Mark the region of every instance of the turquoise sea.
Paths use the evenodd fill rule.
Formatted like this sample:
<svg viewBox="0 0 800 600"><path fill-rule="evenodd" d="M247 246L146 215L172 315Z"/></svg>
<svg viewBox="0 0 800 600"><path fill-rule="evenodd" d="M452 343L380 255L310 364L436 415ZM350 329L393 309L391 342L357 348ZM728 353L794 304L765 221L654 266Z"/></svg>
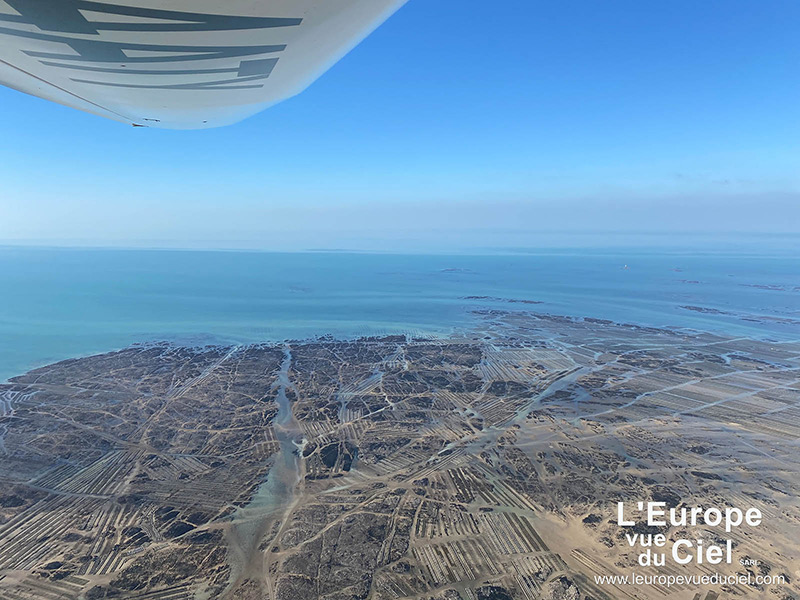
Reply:
<svg viewBox="0 0 800 600"><path fill-rule="evenodd" d="M332 252L283 253L18 248L0 247L0 380L56 360L111 350L136 342L171 340L187 343L275 341L324 335L349 336L394 332L410 332L439 335L470 326L472 309L486 306L578 316L590 316L646 325L687 327L776 340L800 339L800 261L794 247L761 251L751 245L745 250L642 248L523 249L480 255L411 255ZM717 310L715 314L686 310L685 305ZM499 299L538 301L543 304L508 303Z"/></svg>

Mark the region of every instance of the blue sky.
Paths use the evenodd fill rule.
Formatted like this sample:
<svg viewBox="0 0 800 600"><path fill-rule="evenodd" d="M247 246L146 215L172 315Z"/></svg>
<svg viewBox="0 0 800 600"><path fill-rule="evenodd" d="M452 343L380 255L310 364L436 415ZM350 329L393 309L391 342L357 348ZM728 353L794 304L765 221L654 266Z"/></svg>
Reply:
<svg viewBox="0 0 800 600"><path fill-rule="evenodd" d="M543 232L754 231L800 233L800 4L794 0L647 1L631 0L538 2L457 0L413 0L303 94L238 125L216 130L188 132L132 128L0 88L0 242L107 245L297 249L312 247L374 247L536 245Z"/></svg>

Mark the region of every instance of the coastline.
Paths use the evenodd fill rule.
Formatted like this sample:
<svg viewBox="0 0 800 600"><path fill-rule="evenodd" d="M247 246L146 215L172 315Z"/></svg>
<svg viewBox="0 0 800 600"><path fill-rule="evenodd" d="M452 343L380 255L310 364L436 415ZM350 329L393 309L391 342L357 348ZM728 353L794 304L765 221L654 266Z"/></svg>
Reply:
<svg viewBox="0 0 800 600"><path fill-rule="evenodd" d="M789 403L800 346L592 319L488 309L475 314L477 327L442 339L390 336L343 340L330 337L237 347L148 344L39 369L0 387L14 413L5 421L4 474L20 504L6 507L0 534L0 570L25 568L19 557L59 566L53 571L126 598L137 585L157 591L169 586L235 592L270 588L279 600L313 596L304 573L325 563L318 545L350 540L331 560L330 585L349 586L423 585L437 589L460 580L512 589L513 580L491 580L512 544L530 572L549 586L580 586L591 591L585 556L599 560L610 551L625 565L625 553L605 515L604 501L655 494L694 503L718 494L743 494L771 515L767 529L738 542L780 572L793 568L792 521L782 517L800 510L789 498L800 484L785 467L793 462L786 443L800 430ZM89 530L109 543L97 547L98 559L82 564L70 548L88 511L109 516ZM235 535L237 510L273 488L287 492L266 494L279 511L257 512L253 536ZM68 538L30 550L25 532L40 519L58 519ZM169 566L178 556L188 567L203 556L214 556L200 580L196 570ZM299 464L297 478L266 469ZM473 526L459 525L462 514L483 515ZM453 552L472 557L472 576ZM291 415L292 426L282 438L280 422ZM760 468L741 470L756 455ZM741 414L743 403L759 414ZM38 432L55 430L53 439Z"/></svg>
<svg viewBox="0 0 800 600"><path fill-rule="evenodd" d="M311 338L325 333L341 338L411 332L441 336L474 326L471 310L489 308L535 308L551 314L576 315L662 327L669 325L750 337L789 339L797 336L797 283L791 258L749 258L745 255L703 256L616 253L605 254L589 249L564 255L462 256L339 254L274 254L73 250L0 250L0 271L8 291L0 305L0 380L60 360L126 347L134 342L163 340L241 344Z"/></svg>

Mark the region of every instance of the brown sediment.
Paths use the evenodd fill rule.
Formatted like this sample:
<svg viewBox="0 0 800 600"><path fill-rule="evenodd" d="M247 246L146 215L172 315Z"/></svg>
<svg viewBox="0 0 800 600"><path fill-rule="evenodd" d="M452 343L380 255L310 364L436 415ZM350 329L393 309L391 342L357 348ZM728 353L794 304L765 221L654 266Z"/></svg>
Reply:
<svg viewBox="0 0 800 600"><path fill-rule="evenodd" d="M5 455L0 463L0 595L29 600L45 594L92 598L268 598L274 600L359 598L528 599L555 597L625 597L630 591L594 584L594 575L635 571L635 555L614 522L616 501L654 500L684 506L708 504L758 507L765 514L764 526L734 533L736 555L759 561L748 568L790 575L788 584L727 590L738 597L787 597L798 592L793 574L800 566L800 462L794 449L800 433L800 345L551 315L485 310L475 331L441 340L414 340L399 336L343 341L329 338L278 345L184 348L162 343L44 366L0 387L6 413L3 418ZM676 587L668 597L687 600L710 591ZM670 539L691 534L714 538L714 531L663 530ZM636 598L664 598L663 589L641 587ZM741 572L745 566L719 565L720 572Z"/></svg>

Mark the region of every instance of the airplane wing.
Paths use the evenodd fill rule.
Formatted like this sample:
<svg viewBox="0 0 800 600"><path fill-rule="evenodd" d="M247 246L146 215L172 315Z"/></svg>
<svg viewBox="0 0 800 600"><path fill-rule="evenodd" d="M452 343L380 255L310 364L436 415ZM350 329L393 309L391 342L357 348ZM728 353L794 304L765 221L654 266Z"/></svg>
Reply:
<svg viewBox="0 0 800 600"><path fill-rule="evenodd" d="M302 91L408 0L0 0L0 84L46 99L129 124L174 129L198 129L233 124Z"/></svg>

